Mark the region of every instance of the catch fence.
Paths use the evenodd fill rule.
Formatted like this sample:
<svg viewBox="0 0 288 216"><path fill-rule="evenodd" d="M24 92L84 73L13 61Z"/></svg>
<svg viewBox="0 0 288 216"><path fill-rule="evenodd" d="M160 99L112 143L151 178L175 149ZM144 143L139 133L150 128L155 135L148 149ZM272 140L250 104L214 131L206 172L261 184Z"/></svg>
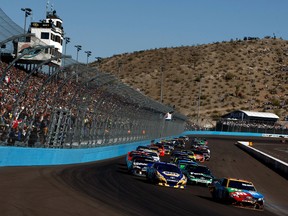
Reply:
<svg viewBox="0 0 288 216"><path fill-rule="evenodd" d="M2 145L54 148L85 148L126 143L144 140L148 140L180 134L184 131L186 116L177 113L170 107L151 99L123 83L111 74L99 71L96 67L90 67L86 65L77 63L54 69L48 73L44 73L37 70L24 70L24 66L16 62L13 66L0 61L2 82L0 82L1 96L1 118L0 129ZM164 115L169 112L173 112L173 120L166 120Z"/></svg>

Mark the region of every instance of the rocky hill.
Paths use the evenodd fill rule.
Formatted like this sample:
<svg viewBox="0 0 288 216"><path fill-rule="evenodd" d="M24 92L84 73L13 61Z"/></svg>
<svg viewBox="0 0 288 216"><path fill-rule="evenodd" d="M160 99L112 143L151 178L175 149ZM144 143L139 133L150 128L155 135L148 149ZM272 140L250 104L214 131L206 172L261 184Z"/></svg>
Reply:
<svg viewBox="0 0 288 216"><path fill-rule="evenodd" d="M123 54L101 59L92 63L91 66L98 67L99 70L112 73L119 77L122 81L139 90L146 95L156 100L168 105L175 106L177 111L188 116L191 120L195 118L215 119L228 112L238 109L256 111L263 111L272 112L280 116L281 121L288 115L288 41L278 38L266 37L262 39L256 38L245 38L241 40L232 40L228 42L218 42L211 44L165 48L133 52Z"/></svg>

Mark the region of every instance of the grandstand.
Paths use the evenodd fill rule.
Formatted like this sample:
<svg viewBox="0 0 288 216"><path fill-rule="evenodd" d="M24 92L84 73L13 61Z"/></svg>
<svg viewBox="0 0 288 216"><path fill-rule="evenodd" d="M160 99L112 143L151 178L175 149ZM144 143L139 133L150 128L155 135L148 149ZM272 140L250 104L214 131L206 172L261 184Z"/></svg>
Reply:
<svg viewBox="0 0 288 216"><path fill-rule="evenodd" d="M288 129L284 123L284 125L278 121L279 117L276 114L267 112L260 112L240 110L237 110L224 115L223 115L221 119L217 121L216 128L214 129L221 131L246 132L265 133L269 133L276 134L274 133L284 134L288 134Z"/></svg>
<svg viewBox="0 0 288 216"><path fill-rule="evenodd" d="M95 68L80 63L62 54L63 33L62 20L57 16L56 11L48 12L46 19L39 22L32 22L28 32L24 34L24 30L18 26L1 10L1 18L0 32L7 32L1 35L0 44L4 45L9 44L13 47L9 50L3 50L3 58L0 62L1 77L0 108L1 115L0 124L0 145L40 148L83 148L117 144L159 138L160 134L166 136L179 134L183 131L187 116L174 112L172 121L165 121L164 117L166 113L173 111L173 108L162 104L149 98L120 81L114 76L108 73L99 71ZM61 59L65 58L65 65L61 65ZM50 29L54 28L52 37ZM45 65L49 70L44 70Z"/></svg>
<svg viewBox="0 0 288 216"><path fill-rule="evenodd" d="M254 121L269 122L272 124L273 124L280 118L276 114L267 112L246 111L244 110L238 110L231 112L222 116L222 118L238 120Z"/></svg>

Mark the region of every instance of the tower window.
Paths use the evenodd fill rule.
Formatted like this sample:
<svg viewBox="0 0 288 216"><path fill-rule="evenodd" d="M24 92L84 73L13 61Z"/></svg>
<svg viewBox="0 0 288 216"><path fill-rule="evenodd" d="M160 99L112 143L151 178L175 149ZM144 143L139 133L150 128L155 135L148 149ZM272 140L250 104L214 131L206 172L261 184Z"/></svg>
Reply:
<svg viewBox="0 0 288 216"><path fill-rule="evenodd" d="M49 33L47 32L41 32L41 39L49 39Z"/></svg>
<svg viewBox="0 0 288 216"><path fill-rule="evenodd" d="M55 35L53 34L51 34L51 40L54 41L55 41Z"/></svg>

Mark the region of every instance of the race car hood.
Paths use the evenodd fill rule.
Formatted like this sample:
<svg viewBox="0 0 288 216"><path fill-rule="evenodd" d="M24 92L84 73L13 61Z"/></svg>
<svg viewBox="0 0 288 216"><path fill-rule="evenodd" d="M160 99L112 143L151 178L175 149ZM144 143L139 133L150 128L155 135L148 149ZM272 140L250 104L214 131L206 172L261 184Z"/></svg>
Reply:
<svg viewBox="0 0 288 216"><path fill-rule="evenodd" d="M140 167L148 167L150 164L150 167L152 163L153 165L153 162L149 163L151 162L134 162L133 165L133 167L137 167L135 166Z"/></svg>
<svg viewBox="0 0 288 216"><path fill-rule="evenodd" d="M213 178L211 176L206 174L193 172L189 172L189 174L188 172L189 176L201 177L202 176L208 178Z"/></svg>
<svg viewBox="0 0 288 216"><path fill-rule="evenodd" d="M161 171L163 172L159 172L163 175L169 177L175 177L179 178L180 176L180 174L178 173L166 171Z"/></svg>
<svg viewBox="0 0 288 216"><path fill-rule="evenodd" d="M261 198L265 198L264 197L261 193L255 191L251 191L243 190L243 192L248 193L253 197L257 199Z"/></svg>
<svg viewBox="0 0 288 216"><path fill-rule="evenodd" d="M260 193L255 191L243 190L237 190L229 188L227 188L230 195L231 196L244 196L242 197L250 196L256 199L263 198L265 197Z"/></svg>

